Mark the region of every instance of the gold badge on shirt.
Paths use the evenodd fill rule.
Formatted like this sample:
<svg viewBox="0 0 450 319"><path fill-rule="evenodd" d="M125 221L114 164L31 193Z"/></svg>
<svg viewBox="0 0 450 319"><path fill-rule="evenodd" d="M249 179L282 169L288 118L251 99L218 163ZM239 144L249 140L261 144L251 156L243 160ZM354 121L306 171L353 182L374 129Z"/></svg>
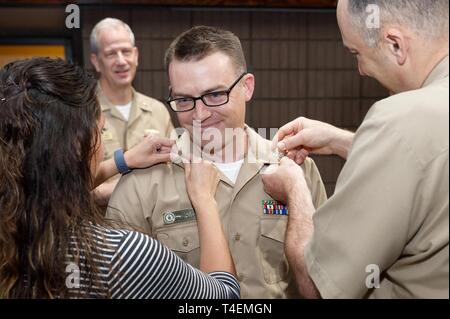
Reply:
<svg viewBox="0 0 450 319"><path fill-rule="evenodd" d="M107 131L106 131L104 132L103 132L102 136L103 140L107 141L108 140L112 140L113 138L113 136L111 132Z"/></svg>

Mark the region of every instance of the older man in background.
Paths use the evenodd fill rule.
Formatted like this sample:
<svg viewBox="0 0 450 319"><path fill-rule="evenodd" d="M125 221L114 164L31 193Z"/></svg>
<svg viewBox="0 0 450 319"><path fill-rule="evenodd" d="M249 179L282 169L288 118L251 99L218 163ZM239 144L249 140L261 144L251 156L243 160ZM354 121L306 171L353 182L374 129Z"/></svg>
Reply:
<svg viewBox="0 0 450 319"><path fill-rule="evenodd" d="M162 137L169 137L173 127L170 116L164 104L153 98L144 95L135 91L132 85L138 64L139 51L135 44L135 38L133 32L127 24L120 20L112 18L105 18L96 24L90 34L91 63L99 74L98 97L105 120L105 128L102 135L105 152L105 159L110 159L119 148L125 151L140 142L146 134L156 134ZM98 201L102 204L106 204L119 179L115 178L98 187L96 191Z"/></svg>

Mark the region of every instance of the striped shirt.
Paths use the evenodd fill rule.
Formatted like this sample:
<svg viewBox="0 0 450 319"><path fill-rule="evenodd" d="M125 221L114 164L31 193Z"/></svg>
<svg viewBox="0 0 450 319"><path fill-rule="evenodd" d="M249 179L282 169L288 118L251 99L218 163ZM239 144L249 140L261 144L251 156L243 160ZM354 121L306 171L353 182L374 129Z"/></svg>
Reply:
<svg viewBox="0 0 450 319"><path fill-rule="evenodd" d="M98 251L94 256L94 261L99 273L89 286L96 290L89 290L88 296L92 298L132 298L147 299L154 298L185 299L189 298L228 299L240 297L240 287L235 277L226 272L214 272L206 274L181 260L176 254L153 238L138 232L126 230L114 230L96 226L90 226L95 235L95 242ZM68 274L66 282L71 297L85 296L88 283L86 279L89 274L85 270L83 253L84 249L80 249L80 257L76 258L68 253L66 270ZM76 238L71 238L70 248L75 248L77 244Z"/></svg>

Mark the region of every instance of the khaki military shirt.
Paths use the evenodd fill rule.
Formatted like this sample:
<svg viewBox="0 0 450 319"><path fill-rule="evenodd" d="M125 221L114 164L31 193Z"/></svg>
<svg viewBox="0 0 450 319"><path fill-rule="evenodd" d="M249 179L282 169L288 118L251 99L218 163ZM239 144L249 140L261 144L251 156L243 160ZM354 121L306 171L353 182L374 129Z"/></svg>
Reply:
<svg viewBox="0 0 450 319"><path fill-rule="evenodd" d="M264 191L260 173L262 168L273 160L270 150L270 141L264 139L251 129L246 127L249 144L249 150L246 155L235 184L222 174L216 194L221 219L235 264L243 298L290 298L298 296L291 270L284 254L284 239L288 216L264 214L263 201L272 199ZM181 258L195 267L199 267L199 241L197 225L190 201L186 190L184 170L181 164L170 163L157 165L147 169L137 170L121 178L109 202L107 216L114 219L124 221L156 238L178 254ZM319 173L312 159L307 159L303 165L304 172L316 207L320 206L326 199L326 193ZM180 137L181 149L190 136L185 134Z"/></svg>
<svg viewBox="0 0 450 319"><path fill-rule="evenodd" d="M157 100L136 92L133 88L133 94L129 120L127 121L114 105L111 103L103 93L99 85L97 95L105 120L104 131L102 135L105 155L104 160L111 158L115 150L122 148L126 150L138 144L143 138L145 133L154 133L164 137L170 137L173 127L170 116L165 106Z"/></svg>
<svg viewBox="0 0 450 319"><path fill-rule="evenodd" d="M313 216L315 231L312 240L307 247L305 255L310 276L324 298L449 298L449 95L448 56L432 72L421 89L395 95L373 105L355 136L352 150L337 182L335 193ZM377 267L380 271L379 286L376 279Z"/></svg>

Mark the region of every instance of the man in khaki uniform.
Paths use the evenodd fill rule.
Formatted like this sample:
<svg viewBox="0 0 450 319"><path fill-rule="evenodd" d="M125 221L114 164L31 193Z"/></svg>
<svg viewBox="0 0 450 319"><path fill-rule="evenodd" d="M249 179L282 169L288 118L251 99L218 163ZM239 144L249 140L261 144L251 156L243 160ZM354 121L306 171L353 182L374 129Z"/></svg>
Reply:
<svg viewBox="0 0 450 319"><path fill-rule="evenodd" d="M357 54L361 74L375 77L394 94L390 97L378 102L372 107L355 135L323 123L301 118L280 129L278 147L298 154L297 158L303 158L305 151L320 154L338 154L348 159L337 181L335 193L316 213L302 178L302 172L293 161L284 158L278 169L263 178L266 190L276 198L286 198L290 208L289 225L286 237L286 254L296 276L298 287L304 297L342 298L449 298L449 112L448 1L440 0L425 2L420 0L386 1L340 0L338 6L337 15L345 47ZM366 7L370 4L380 6L381 29L365 33Z"/></svg>
<svg viewBox="0 0 450 319"><path fill-rule="evenodd" d="M271 152L270 143L244 124L246 103L251 99L254 87L254 76L246 72L245 60L239 39L230 32L209 27L195 27L180 35L171 45L166 54L166 65L168 69L171 89L169 102L185 131L177 142L180 155L187 157L197 151L212 160L219 170L220 180L216 194L216 199L224 229L227 236L241 286L242 298L285 298L298 296L292 274L284 253L284 241L287 219L285 206L274 202L263 190L260 173L270 164L278 161L278 157ZM134 171L121 179L109 202L107 216L124 221L156 238L172 249L182 258L194 266L199 266L199 240L195 215L186 190L183 164L175 161L169 164L157 165L147 169ZM319 207L326 199L326 193L318 171L313 161L308 159L303 165L308 185L313 197L315 207ZM214 152L205 151L210 145L210 133L216 137ZM200 125L201 140L196 140L196 123ZM234 138L227 136L226 129L233 129ZM231 159L227 160L229 152L231 148Z"/></svg>
<svg viewBox="0 0 450 319"><path fill-rule="evenodd" d="M102 135L105 152L105 159L110 159L113 155L114 151L121 148L127 150L139 143L147 134L156 134L165 137L169 137L174 128L167 110L161 102L137 92L132 87L132 97L130 113L127 121L117 108L117 106L112 104L107 98L99 85L98 92L98 97L105 120L105 124L104 131Z"/></svg>
<svg viewBox="0 0 450 319"><path fill-rule="evenodd" d="M105 160L113 157L115 151L119 149L128 150L140 142L148 134L156 134L162 137L169 137L173 129L173 125L169 114L165 106L157 100L139 93L134 90L132 86L138 63L138 50L135 45L134 34L127 24L120 20L112 18L105 18L96 24L90 34L91 56L91 62L100 76L98 88L98 98L105 121L104 130L102 136L104 148ZM97 203L105 206L118 180L116 176L98 187L95 192Z"/></svg>
<svg viewBox="0 0 450 319"><path fill-rule="evenodd" d="M148 134L158 134L163 137L169 137L173 127L169 114L165 106L157 100L139 93L134 90L132 86L138 63L138 50L135 46L133 33L127 24L120 20L111 18L105 18L96 24L90 35L91 53L91 62L100 76L99 80L98 97L105 120L105 127L102 138L105 151L105 159L111 158L115 150L120 149L126 150L136 145Z"/></svg>

